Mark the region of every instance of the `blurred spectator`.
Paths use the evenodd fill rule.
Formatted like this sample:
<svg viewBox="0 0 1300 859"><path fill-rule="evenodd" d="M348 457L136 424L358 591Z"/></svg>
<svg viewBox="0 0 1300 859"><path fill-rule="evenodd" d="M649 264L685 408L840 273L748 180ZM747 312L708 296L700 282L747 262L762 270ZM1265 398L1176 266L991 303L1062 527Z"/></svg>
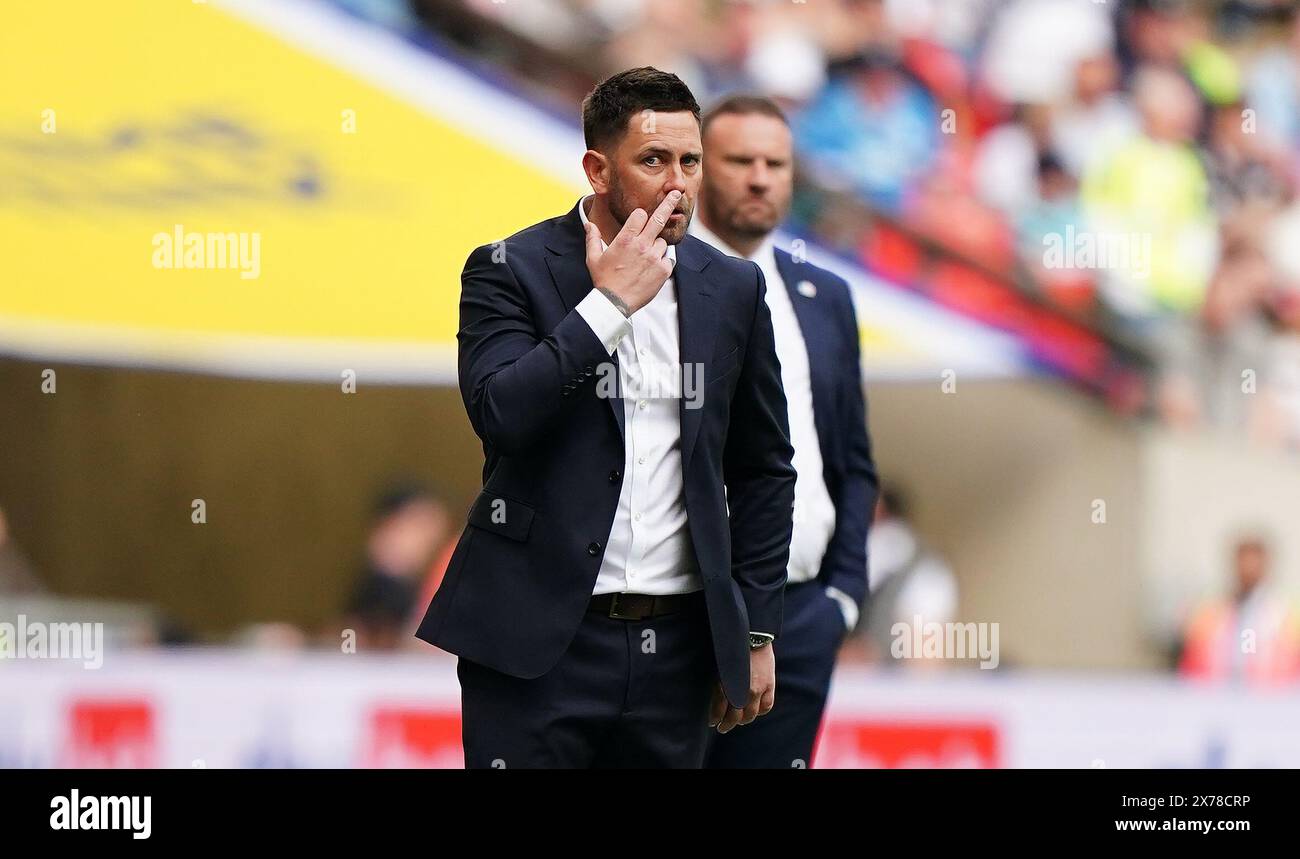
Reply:
<svg viewBox="0 0 1300 859"><path fill-rule="evenodd" d="M11 538L7 519L4 510L0 507L0 595L16 596L43 593L45 589L25 556Z"/></svg>
<svg viewBox="0 0 1300 859"><path fill-rule="evenodd" d="M1248 99L1256 114L1259 133L1277 146L1289 149L1293 157L1300 152L1300 15L1292 6L1288 43L1267 51L1256 60L1248 81Z"/></svg>
<svg viewBox="0 0 1300 859"><path fill-rule="evenodd" d="M1070 227L1082 222L1078 202L1076 180L1054 154L1049 153L1039 156L1036 166L1035 202L1019 213L1016 219L1017 244L1022 260L1034 270L1047 288L1060 296L1067 290L1077 290L1086 302L1092 296L1092 280L1089 273L1072 268L1047 268L1044 264L1045 236L1064 236ZM1070 302L1078 306L1080 300L1076 298Z"/></svg>
<svg viewBox="0 0 1300 859"><path fill-rule="evenodd" d="M1139 131L1139 119L1132 106L1117 89L1119 78L1118 63L1111 51L1107 50L1081 59L1074 69L1072 95L1052 117L1051 141L1066 169L1074 176L1081 176L1096 161L1103 159L1119 145L1134 136Z"/></svg>
<svg viewBox="0 0 1300 859"><path fill-rule="evenodd" d="M1161 66L1171 69L1177 68L1192 38L1192 23L1186 0L1131 0L1125 6L1121 18L1121 58L1124 64L1126 78L1144 64Z"/></svg>
<svg viewBox="0 0 1300 859"><path fill-rule="evenodd" d="M1114 35L1106 7L1100 4L1070 0L1015 0L1005 6L995 19L983 52L982 76L995 95L1008 104L1053 104L1066 99L1075 83L1077 66L1083 59L1110 54L1113 49Z"/></svg>
<svg viewBox="0 0 1300 859"><path fill-rule="evenodd" d="M870 203L888 211L901 211L910 184L930 168L940 147L939 115L931 95L900 68L897 57L880 50L871 50L847 62L803 111L795 116L792 123L796 144L818 175L827 184L849 186Z"/></svg>
<svg viewBox="0 0 1300 859"><path fill-rule="evenodd" d="M1251 411L1258 401L1256 397L1244 395L1242 370L1250 369L1261 377L1258 381L1261 386L1269 374L1265 368L1271 332L1261 312L1273 282L1273 271L1259 242L1264 228L1258 217L1249 218L1244 211L1224 225L1222 261L1212 280L1188 357L1187 369L1189 382L1195 386L1197 418L1208 427L1243 432L1253 419Z"/></svg>
<svg viewBox="0 0 1300 859"><path fill-rule="evenodd" d="M1266 355L1258 371L1258 407L1252 415L1251 435L1258 440L1300 452L1300 270L1289 270L1285 265L1280 267L1281 285L1270 303L1280 329L1268 345ZM1288 235L1290 251L1293 255L1298 248L1294 237L1300 235L1300 203L1279 219L1275 227L1278 233ZM1279 234L1274 240L1280 244L1283 238Z"/></svg>
<svg viewBox="0 0 1300 859"><path fill-rule="evenodd" d="M905 497L896 487L884 486L877 503L874 520L868 540L869 580L870 589L866 604L865 621L855 633L869 660L895 666L922 666L924 659L896 659L891 652L895 623L906 623L910 629L920 617L922 624L946 624L955 618L958 601L956 578L944 560L924 545L917 535L911 522Z"/></svg>
<svg viewBox="0 0 1300 859"><path fill-rule="evenodd" d="M1234 546L1232 592L1228 597L1210 602L1196 612L1186 628L1178 672L1184 676L1200 680L1229 681L1264 686L1292 683L1300 679L1300 620L1281 597L1272 590L1269 577L1271 556L1268 544L1260 536L1246 536Z"/></svg>
<svg viewBox="0 0 1300 859"><path fill-rule="evenodd" d="M1139 245L1134 265L1106 267L1101 280L1102 289L1112 309L1141 328L1165 315L1190 313L1200 308L1217 258L1216 217L1210 206L1209 179L1192 143L1200 123L1200 107L1191 88L1177 73L1154 67L1143 69L1134 80L1134 96L1141 118L1142 132L1087 170L1083 178L1082 199L1090 230L1096 236L1131 237L1150 246Z"/></svg>
<svg viewBox="0 0 1300 859"><path fill-rule="evenodd" d="M416 616L425 607L417 602L434 556L448 538L451 522L442 501L425 487L414 486L392 489L378 500L367 544L365 565L346 608L344 626L356 629L358 650L392 650L408 646Z"/></svg>
<svg viewBox="0 0 1300 859"><path fill-rule="evenodd" d="M1017 108L1014 120L999 126L987 134L980 144L973 167L976 191L985 202L1002 211L1005 216L1013 219L1016 214L1037 204L1040 200L1038 189L1038 167L1040 159L1050 153L1051 111L1045 104L1026 104Z"/></svg>

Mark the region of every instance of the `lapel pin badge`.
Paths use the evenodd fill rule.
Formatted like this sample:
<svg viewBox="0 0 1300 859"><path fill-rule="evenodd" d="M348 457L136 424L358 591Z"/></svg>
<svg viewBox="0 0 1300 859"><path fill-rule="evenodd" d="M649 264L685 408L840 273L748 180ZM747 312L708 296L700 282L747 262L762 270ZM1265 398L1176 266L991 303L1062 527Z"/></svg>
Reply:
<svg viewBox="0 0 1300 859"><path fill-rule="evenodd" d="M817 293L817 288L813 283L807 280L804 280L799 282L796 288L801 295L807 298L814 298Z"/></svg>

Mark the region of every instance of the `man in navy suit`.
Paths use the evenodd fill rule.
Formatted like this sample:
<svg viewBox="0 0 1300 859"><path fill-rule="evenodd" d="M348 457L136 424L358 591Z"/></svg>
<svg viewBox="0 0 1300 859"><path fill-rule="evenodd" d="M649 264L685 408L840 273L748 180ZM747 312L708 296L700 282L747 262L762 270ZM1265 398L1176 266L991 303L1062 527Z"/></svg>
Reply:
<svg viewBox="0 0 1300 859"><path fill-rule="evenodd" d="M756 262L763 271L786 399L797 477L783 631L775 645L777 684L781 693L769 717L714 738L706 763L713 768L810 766L839 645L857 621L867 590L866 532L879 487L867 430L856 318L848 285L840 278L774 246L771 233L788 213L793 189L792 140L786 120L778 105L762 97L733 96L710 110L704 121L705 166L700 215L691 232L727 253Z"/></svg>
<svg viewBox="0 0 1300 859"><path fill-rule="evenodd" d="M677 76L642 67L618 74L596 86L583 102L584 170L593 191L569 212L472 252L464 268L460 303L459 384L471 424L484 445L484 483L441 584L416 635L459 656L465 759L468 767L702 766L711 724L721 730L752 721L772 708L775 691L772 641L780 632L795 480L785 401L761 268L725 255L687 234L701 180L700 108Z"/></svg>

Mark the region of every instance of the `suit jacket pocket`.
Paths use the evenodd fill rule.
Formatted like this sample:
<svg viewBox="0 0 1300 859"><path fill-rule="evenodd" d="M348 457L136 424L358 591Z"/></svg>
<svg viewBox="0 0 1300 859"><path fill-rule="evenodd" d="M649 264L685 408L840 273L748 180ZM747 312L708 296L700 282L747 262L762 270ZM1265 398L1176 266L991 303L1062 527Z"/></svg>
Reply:
<svg viewBox="0 0 1300 859"><path fill-rule="evenodd" d="M736 346L721 358L715 360L710 363L708 383L711 383L720 379L729 373L736 366L740 352L740 347Z"/></svg>
<svg viewBox="0 0 1300 859"><path fill-rule="evenodd" d="M486 491L480 493L469 513L468 524L516 541L526 541L534 516L533 508L518 501L506 498L490 492Z"/></svg>

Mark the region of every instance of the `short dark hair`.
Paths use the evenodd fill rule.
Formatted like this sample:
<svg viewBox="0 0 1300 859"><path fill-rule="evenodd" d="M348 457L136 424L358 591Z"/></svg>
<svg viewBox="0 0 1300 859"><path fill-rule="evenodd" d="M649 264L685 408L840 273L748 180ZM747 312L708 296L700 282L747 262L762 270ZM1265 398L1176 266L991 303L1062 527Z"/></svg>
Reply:
<svg viewBox="0 0 1300 859"><path fill-rule="evenodd" d="M583 100L582 113L584 137L589 150L619 139L626 132L629 119L645 110L668 112L690 111L698 122L702 113L700 107L687 85L676 75L650 67L639 67L620 72L597 84Z"/></svg>
<svg viewBox="0 0 1300 859"><path fill-rule="evenodd" d="M706 131L712 121L723 115L748 115L759 114L777 119L789 127L789 122L784 112L774 100L765 96L744 94L738 94L726 97L712 106L704 116L702 123L702 136Z"/></svg>

